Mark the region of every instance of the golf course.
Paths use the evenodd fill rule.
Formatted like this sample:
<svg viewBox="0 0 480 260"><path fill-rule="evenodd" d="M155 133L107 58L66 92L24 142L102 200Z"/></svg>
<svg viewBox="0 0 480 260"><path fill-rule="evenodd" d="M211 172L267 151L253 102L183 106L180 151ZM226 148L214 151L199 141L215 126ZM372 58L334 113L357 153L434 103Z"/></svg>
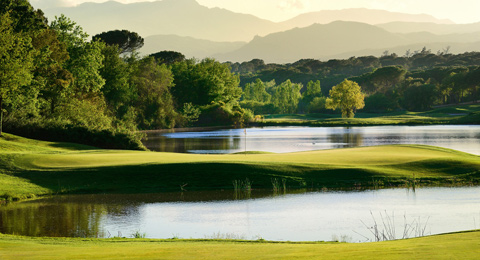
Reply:
<svg viewBox="0 0 480 260"><path fill-rule="evenodd" d="M284 180L288 188L337 189L399 187L413 187L423 185L469 185L478 183L480 176L480 160L478 156L443 148L420 145L395 145L289 153L282 154L251 152L237 154L207 155L164 153L144 151L104 150L77 144L37 141L5 133L0 139L0 196L4 202L29 199L56 194L144 193L180 191L186 183L189 190L207 190L234 189L233 182L249 180L252 189L272 189L272 178ZM325 242L276 242L260 239L255 241L203 239L192 240L174 239L163 240L126 238L99 239L95 238L39 238L0 234L0 259L241 259L289 259L293 257L305 259L403 259L407 258L426 259L475 259L480 252L480 231L467 232L432 236L412 239L360 244Z"/></svg>

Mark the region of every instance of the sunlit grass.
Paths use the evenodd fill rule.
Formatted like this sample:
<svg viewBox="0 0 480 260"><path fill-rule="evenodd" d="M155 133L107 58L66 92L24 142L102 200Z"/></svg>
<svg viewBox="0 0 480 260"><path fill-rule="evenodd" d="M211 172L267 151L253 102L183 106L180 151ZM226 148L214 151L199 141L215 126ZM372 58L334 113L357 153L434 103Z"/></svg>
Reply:
<svg viewBox="0 0 480 260"><path fill-rule="evenodd" d="M4 235L0 235L0 259L46 259L50 260L63 259L370 259L477 259L480 254L480 231L431 236L412 239L382 242L354 244L346 243L320 243L311 242L301 243L231 240L183 240L179 239L165 240L137 239L87 239L65 238L32 238Z"/></svg>
<svg viewBox="0 0 480 260"><path fill-rule="evenodd" d="M252 189L272 189L272 179L285 179L288 188L345 188L377 186L381 181L388 188L406 184L415 176L419 183L439 185L448 184L468 184L477 183L480 178L480 157L473 155L439 147L412 145L395 145L301 152L282 154L265 153L212 155L184 154L118 150L100 150L74 144L42 142L18 137L6 134L0 141L1 152L0 157L0 199L22 199L47 194L70 193L137 193L179 191L183 186L188 190L208 190L233 189L232 181L250 179Z"/></svg>

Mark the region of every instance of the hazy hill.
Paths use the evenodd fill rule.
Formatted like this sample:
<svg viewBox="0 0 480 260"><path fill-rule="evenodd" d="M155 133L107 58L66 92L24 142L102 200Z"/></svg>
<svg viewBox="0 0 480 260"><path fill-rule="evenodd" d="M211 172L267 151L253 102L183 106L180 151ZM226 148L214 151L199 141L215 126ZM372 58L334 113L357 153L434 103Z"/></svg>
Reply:
<svg viewBox="0 0 480 260"><path fill-rule="evenodd" d="M467 33L480 32L480 23L462 24L445 24L429 23L407 22L392 22L391 23L381 24L376 25L391 32L398 33L428 32L436 34L446 34L463 33Z"/></svg>
<svg viewBox="0 0 480 260"><path fill-rule="evenodd" d="M166 50L171 50L180 52L188 58L196 57L200 59L206 57L210 57L214 55L233 51L245 45L247 42L215 42L213 41L196 39L191 37L185 37L173 35L157 35L153 36L145 37L145 45L140 49L140 53L146 55Z"/></svg>
<svg viewBox="0 0 480 260"><path fill-rule="evenodd" d="M315 12L303 14L282 23L276 23L245 14L241 14L218 8L210 8L200 5L194 0L164 0L160 1L123 4L113 1L101 3L86 3L73 7L52 8L43 10L50 20L63 13L83 27L91 36L108 30L125 29L137 32L143 37L154 35L172 35L187 36L214 41L249 41L256 35L264 36L268 34L298 27L305 27L317 23L326 24L336 20L353 21L371 24L388 23L393 21L439 23L451 23L451 21L437 19L431 16L422 14L416 15L390 12L381 10L361 9L362 8Z"/></svg>
<svg viewBox="0 0 480 260"><path fill-rule="evenodd" d="M353 22L344 22L338 21L325 25L315 24L311 26L303 28L296 28L285 32L275 33L262 37L256 37L249 43L238 50L227 54L215 56L221 60L238 61L246 61L255 58L263 59L267 62L274 62L278 63L291 62L304 58L319 58L333 55L339 53L349 52L358 50L383 48L385 46L392 46L405 45L409 43L408 39L401 35L390 33L383 29L368 24Z"/></svg>
<svg viewBox="0 0 480 260"><path fill-rule="evenodd" d="M356 51L337 54L323 57L323 60L334 59L347 59L353 56L359 57L364 56L370 56L370 55L378 57L382 55L386 51L397 54L399 56L404 56L408 50L412 53L416 51L421 51L425 47L433 53L435 54L439 51L443 51L449 46L449 53L456 54L475 51L480 53L480 41L475 42L466 43L452 42L438 42L434 43L430 42L417 43L393 47L388 48L370 49L360 50Z"/></svg>
<svg viewBox="0 0 480 260"><path fill-rule="evenodd" d="M451 51L469 46L473 43L480 41L480 33L441 35L426 33L398 34L389 32L381 28L363 23L338 21L325 25L316 24L305 28L297 28L284 32L271 34L264 37L257 37L248 44L233 52L214 56L223 61L246 61L256 58L262 59L267 62L284 63L293 62L305 58L325 59L330 58L349 58L344 55L357 56L374 54L379 55L386 49L403 55L407 49L419 50L426 46L435 52L449 46L454 47Z"/></svg>
<svg viewBox="0 0 480 260"><path fill-rule="evenodd" d="M91 36L106 31L120 29L125 29L137 32L143 37L160 34L165 35L172 34L216 41L249 41L256 35L265 35L272 32L281 30L280 25L270 21L261 19L251 15L235 13L224 9L216 8L209 8L200 5L194 0L163 0L163 1L123 4L113 1L102 3L86 3L73 7L48 9L44 10L50 20L62 13L83 27Z"/></svg>
<svg viewBox="0 0 480 260"><path fill-rule="evenodd" d="M302 14L289 20L281 23L285 28L303 27L311 25L315 23L326 24L331 22L340 20L343 21L355 21L374 25L375 24L381 24L393 22L409 22L447 24L453 24L453 22L449 20L442 20L426 14L409 14L362 8L351 8L353 9L333 10L327 10Z"/></svg>

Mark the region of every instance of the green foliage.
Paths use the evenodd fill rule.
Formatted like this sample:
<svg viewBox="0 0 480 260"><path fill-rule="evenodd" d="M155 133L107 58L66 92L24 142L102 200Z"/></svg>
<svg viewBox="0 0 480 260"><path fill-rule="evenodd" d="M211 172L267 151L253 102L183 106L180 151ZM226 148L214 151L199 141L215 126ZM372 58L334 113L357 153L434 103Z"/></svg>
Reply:
<svg viewBox="0 0 480 260"><path fill-rule="evenodd" d="M309 81L307 85L307 89L302 93L302 98L299 105L301 111L312 113L310 110L314 111L312 110L318 111L322 109L320 106L322 105L319 102L323 96L321 88L320 81L319 80L315 81L317 82ZM316 102L313 102L314 99L316 99Z"/></svg>
<svg viewBox="0 0 480 260"><path fill-rule="evenodd" d="M103 44L99 42L87 42L88 34L84 32L82 28L68 18L63 15L59 16L51 23L50 27L57 32L58 38L60 41L66 44L70 58L66 63L66 67L72 74L74 78L73 87L70 91L71 93L76 95L99 91L105 83L99 72L102 67L102 63L104 58L102 54Z"/></svg>
<svg viewBox="0 0 480 260"><path fill-rule="evenodd" d="M365 106L364 99L365 95L361 91L361 87L355 82L348 80L344 80L344 81L330 90L330 94L329 98L327 98L325 107L334 110L340 108L342 113L342 117L349 118L354 118L354 111L357 109L361 109Z"/></svg>
<svg viewBox="0 0 480 260"><path fill-rule="evenodd" d="M131 103L135 96L135 91L131 86L129 80L131 73L131 68L120 56L120 51L114 46L106 46L101 50L104 57L103 65L99 72L102 77L105 81L105 84L101 90L112 113L116 112L117 116L121 118L122 114L119 110L122 110Z"/></svg>
<svg viewBox="0 0 480 260"><path fill-rule="evenodd" d="M183 121L181 125L184 126L190 126L197 121L201 113L201 112L200 108L194 106L193 104L189 103L185 103L182 110L181 111L182 121Z"/></svg>
<svg viewBox="0 0 480 260"><path fill-rule="evenodd" d="M173 51L162 51L152 54L148 55L151 57L154 57L158 63L163 63L167 65L171 65L177 62L181 62L185 61L185 56L181 53Z"/></svg>
<svg viewBox="0 0 480 260"><path fill-rule="evenodd" d="M136 65L131 80L131 85L136 91L135 107L137 110L137 123L141 129L149 129L172 128L175 124L177 113L174 109L173 100L170 90L173 85L173 76L171 71L164 64L158 65L152 57L151 57L140 60Z"/></svg>
<svg viewBox="0 0 480 260"><path fill-rule="evenodd" d="M131 32L127 30L111 30L113 31L103 32L92 37L92 41L102 41L110 46L116 46L119 50L120 54L131 52L135 51L143 47L144 43L144 39L139 35L135 32Z"/></svg>
<svg viewBox="0 0 480 260"><path fill-rule="evenodd" d="M226 103L233 102L239 99L241 94L241 88L238 87L239 83L239 77L230 72L228 64L222 64L212 59L205 59L197 63L193 59L175 63L171 66L174 77L174 81L175 87L171 90L178 105L188 103L198 106L202 106L220 102Z"/></svg>
<svg viewBox="0 0 480 260"><path fill-rule="evenodd" d="M326 106L326 97L315 97L308 105L308 113L318 113L325 112Z"/></svg>
<svg viewBox="0 0 480 260"><path fill-rule="evenodd" d="M55 118L53 119L43 119L33 118L26 120L20 117L16 117L8 121L10 123L5 126L5 130L10 133L14 133L26 137L55 142L67 142L84 144L96 147L108 149L147 150L140 141L141 137L135 132L110 129L93 129L82 126L73 125L70 121Z"/></svg>
<svg viewBox="0 0 480 260"><path fill-rule="evenodd" d="M405 90L403 99L403 103L404 107L411 111L424 111L429 109L433 106L435 99L437 95L437 91L435 86L431 84L424 84L418 85L411 86Z"/></svg>
<svg viewBox="0 0 480 260"><path fill-rule="evenodd" d="M21 33L25 33L40 30L47 28L47 20L42 11L40 10L35 10L30 4L28 0L2 0L0 3L0 16L9 13L11 16L12 23L11 26L14 32Z"/></svg>
<svg viewBox="0 0 480 260"><path fill-rule="evenodd" d="M51 117L59 119L69 124L76 126L94 130L104 130L112 128L112 118L105 114L106 109L106 105L102 97L93 97L88 99L78 99L72 98L67 100L63 100L55 109Z"/></svg>
<svg viewBox="0 0 480 260"><path fill-rule="evenodd" d="M375 94L367 96L365 99L365 106L364 110L372 112L385 112L385 111L389 112L393 111L398 108L398 104L395 99L391 98L386 95L382 93L375 93Z"/></svg>
<svg viewBox="0 0 480 260"><path fill-rule="evenodd" d="M300 89L301 90L303 86L300 84L295 84L288 80L274 88L274 93L272 96L272 102L274 106L278 111L280 113L295 113L297 110L298 104L301 97Z"/></svg>
<svg viewBox="0 0 480 260"><path fill-rule="evenodd" d="M33 48L31 45L31 39L24 37L20 34L13 31L11 26L12 22L8 14L4 14L0 16L0 137L2 134L3 108L3 103L15 103L17 99L15 92L21 87L29 84L33 76L32 71L33 65Z"/></svg>
<svg viewBox="0 0 480 260"><path fill-rule="evenodd" d="M260 79L256 79L255 83L247 83L244 88L243 95L243 100L255 101L259 102L266 103L270 102L271 98L271 96L266 90L266 84L262 81Z"/></svg>
<svg viewBox="0 0 480 260"><path fill-rule="evenodd" d="M271 103L266 103L255 101L241 101L240 104L243 108L251 110L254 114L275 114L276 112L276 110L273 104Z"/></svg>

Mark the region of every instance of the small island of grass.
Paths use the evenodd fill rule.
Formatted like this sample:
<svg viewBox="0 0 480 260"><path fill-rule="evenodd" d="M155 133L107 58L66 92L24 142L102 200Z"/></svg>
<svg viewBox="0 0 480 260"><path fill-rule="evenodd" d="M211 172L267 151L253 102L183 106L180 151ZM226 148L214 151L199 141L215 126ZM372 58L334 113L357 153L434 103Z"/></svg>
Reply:
<svg viewBox="0 0 480 260"><path fill-rule="evenodd" d="M251 180L253 189L272 189L272 179L284 180L288 189L303 188L317 189L332 188L376 188L421 185L461 185L478 183L480 176L480 160L478 156L443 148L420 145L393 145L279 154L269 153L258 153L211 155L164 153L142 151L116 150L105 150L87 146L65 143L45 142L5 134L0 139L0 197L5 200L15 200L53 194L90 193L143 193L179 191L186 186L188 190L210 190L233 189L232 183L236 181Z"/></svg>

